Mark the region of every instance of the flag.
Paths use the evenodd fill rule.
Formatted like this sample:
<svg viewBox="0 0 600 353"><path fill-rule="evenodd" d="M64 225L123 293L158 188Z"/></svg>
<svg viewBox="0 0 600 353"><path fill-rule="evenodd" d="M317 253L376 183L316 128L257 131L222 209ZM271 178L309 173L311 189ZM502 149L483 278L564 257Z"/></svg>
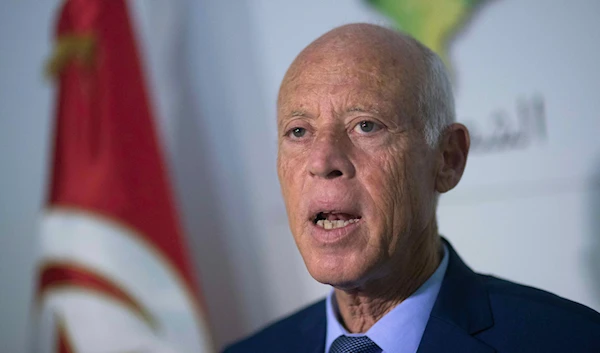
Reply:
<svg viewBox="0 0 600 353"><path fill-rule="evenodd" d="M36 352L211 352L212 346L201 296L189 261L156 131L134 33L125 0L66 0L62 6L58 22L55 49L46 69L58 82L52 165L47 204L43 215L41 235L41 251L36 301L38 310Z"/></svg>

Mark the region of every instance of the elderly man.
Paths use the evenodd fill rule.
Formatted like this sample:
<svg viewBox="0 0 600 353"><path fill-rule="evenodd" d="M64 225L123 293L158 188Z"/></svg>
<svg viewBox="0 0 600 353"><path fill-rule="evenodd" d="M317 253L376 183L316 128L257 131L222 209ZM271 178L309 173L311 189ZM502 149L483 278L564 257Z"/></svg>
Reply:
<svg viewBox="0 0 600 353"><path fill-rule="evenodd" d="M255 335L230 347L226 352L421 352L600 352L600 315L593 310L545 292L474 272L466 266L448 242L439 237L436 222L436 206L439 195L456 187L463 173L469 149L469 133L465 126L455 122L454 102L448 76L439 57L414 39L394 31L368 24L353 24L334 29L316 40L299 54L283 78L278 99L278 173L293 235L310 274L319 282L331 285L335 289L326 299L273 324Z"/></svg>

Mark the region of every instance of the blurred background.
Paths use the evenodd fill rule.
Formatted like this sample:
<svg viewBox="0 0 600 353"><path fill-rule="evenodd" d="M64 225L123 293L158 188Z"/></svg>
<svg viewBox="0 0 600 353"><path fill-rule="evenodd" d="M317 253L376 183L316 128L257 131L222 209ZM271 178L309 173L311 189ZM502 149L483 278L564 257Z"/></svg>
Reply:
<svg viewBox="0 0 600 353"><path fill-rule="evenodd" d="M473 269L544 289L600 310L600 61L600 2L596 0L526 0L436 1L458 5L461 16L445 29L438 25L450 12L423 11L407 20L417 1L397 0L398 11L384 10L377 1L169 0L131 0L129 4L160 137L188 247L204 295L216 347L221 347L323 296L331 289L315 282L307 272L290 234L275 170L276 145L275 100L281 77L299 51L317 37L336 26L352 22L365 22L402 27L438 51L453 72L458 119L470 128L474 146L460 187L443 196L438 211L440 230ZM0 338L3 352L24 352L31 335L34 288L41 216L48 185L56 89L43 75L44 62L51 53L60 0L32 1L3 0L0 4Z"/></svg>

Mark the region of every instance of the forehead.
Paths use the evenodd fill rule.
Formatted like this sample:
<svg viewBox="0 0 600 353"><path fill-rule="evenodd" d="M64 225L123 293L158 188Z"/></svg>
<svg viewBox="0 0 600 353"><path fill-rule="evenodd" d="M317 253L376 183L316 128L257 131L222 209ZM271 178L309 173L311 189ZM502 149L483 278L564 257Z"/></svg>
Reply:
<svg viewBox="0 0 600 353"><path fill-rule="evenodd" d="M280 100L279 109L279 113L285 116L302 115L312 115L323 109L332 109L338 111L366 111L378 114L392 113L396 104L392 96L384 94L383 90L369 89L360 84L350 83L346 83L334 85L321 83L315 84L297 85L284 92Z"/></svg>
<svg viewBox="0 0 600 353"><path fill-rule="evenodd" d="M313 108L320 103L330 102L336 104L341 109L357 109L378 111L382 113L392 113L399 108L403 111L415 109L417 84L408 61L396 56L366 51L346 51L332 55L315 55L304 57L299 57L292 65L282 83L278 101L278 110L280 115L288 115L296 111Z"/></svg>

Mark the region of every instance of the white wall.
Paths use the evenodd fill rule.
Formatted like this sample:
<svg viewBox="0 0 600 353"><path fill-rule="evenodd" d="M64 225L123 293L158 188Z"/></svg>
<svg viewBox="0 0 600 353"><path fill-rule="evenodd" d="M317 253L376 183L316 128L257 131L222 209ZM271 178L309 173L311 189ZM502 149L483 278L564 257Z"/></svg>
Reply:
<svg viewBox="0 0 600 353"><path fill-rule="evenodd" d="M44 183L47 174L46 167L49 139L51 96L51 85L44 81L42 63L50 48L51 11L58 1L3 1L0 5L0 289L0 351L23 353L27 336L27 323L32 295L36 228L40 205L44 196Z"/></svg>
<svg viewBox="0 0 600 353"><path fill-rule="evenodd" d="M157 100L156 109L194 259L200 273L218 346L239 337L323 295L328 289L309 278L289 232L275 172L275 97L280 79L294 56L314 38L337 25L354 21L386 22L384 18L358 1L341 2L248 0L174 2L156 1L135 3L136 23L147 30L144 50L154 94L172 95L171 100ZM450 54L457 73L457 99L459 118L477 121L485 129L494 110L503 109L514 115L516 100L538 94L544 98L548 124L548 138L522 149L471 156L463 185L443 199L439 212L441 231L474 269L541 287L600 310L600 259L596 255L600 249L600 143L594 136L600 128L599 72L595 63L600 62L600 27L593 15L600 13L600 3L594 0L564 2L535 0L498 0L485 5L451 47ZM48 31L57 1L5 1L0 4L0 209L0 336L2 351L21 352L27 336L26 320L31 299L36 220L43 197L50 132L51 88L42 80L41 65L50 48Z"/></svg>

